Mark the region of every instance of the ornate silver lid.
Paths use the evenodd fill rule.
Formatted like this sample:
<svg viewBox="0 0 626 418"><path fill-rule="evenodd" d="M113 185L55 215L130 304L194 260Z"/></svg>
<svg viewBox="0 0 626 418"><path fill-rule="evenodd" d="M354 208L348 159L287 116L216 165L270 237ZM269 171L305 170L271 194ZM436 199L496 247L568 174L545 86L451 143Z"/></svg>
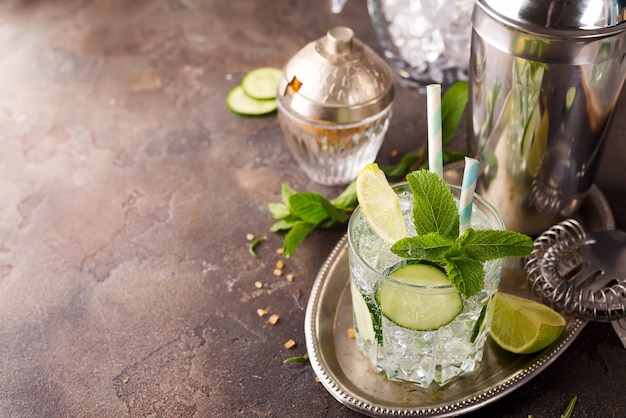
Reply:
<svg viewBox="0 0 626 418"><path fill-rule="evenodd" d="M378 114L392 102L394 96L393 75L389 65L369 47L354 37L353 31L346 27L336 27L329 30L325 36L308 44L293 56L284 67L283 75L278 88L278 100L282 107L289 110L306 119L336 123L354 123Z"/></svg>

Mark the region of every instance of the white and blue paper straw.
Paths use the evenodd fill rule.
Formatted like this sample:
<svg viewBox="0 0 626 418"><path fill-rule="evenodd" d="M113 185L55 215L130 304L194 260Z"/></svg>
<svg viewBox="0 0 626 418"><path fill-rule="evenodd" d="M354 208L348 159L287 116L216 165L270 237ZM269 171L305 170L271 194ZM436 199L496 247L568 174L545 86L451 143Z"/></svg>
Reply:
<svg viewBox="0 0 626 418"><path fill-rule="evenodd" d="M465 165L462 184L461 194L459 204L459 216L460 224L459 229L460 235L464 233L470 225L474 194L478 175L479 163L477 160L469 157L465 157Z"/></svg>
<svg viewBox="0 0 626 418"><path fill-rule="evenodd" d="M437 84L432 84L427 86L427 112L428 134L428 148L429 170L441 177L443 170L442 139L441 95L441 86Z"/></svg>

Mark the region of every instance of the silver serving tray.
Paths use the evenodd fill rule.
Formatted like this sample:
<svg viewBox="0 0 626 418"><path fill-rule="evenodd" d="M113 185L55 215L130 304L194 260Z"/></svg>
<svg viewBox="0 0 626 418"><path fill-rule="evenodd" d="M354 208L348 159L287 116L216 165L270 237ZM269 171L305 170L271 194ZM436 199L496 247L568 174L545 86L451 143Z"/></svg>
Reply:
<svg viewBox="0 0 626 418"><path fill-rule="evenodd" d="M529 381L557 359L579 334L587 322L567 316L567 327L560 339L542 351L531 355L517 355L501 350L489 337L486 343L483 360L478 370L468 375L459 377L444 386L433 384L426 389L407 383L392 382L372 369L369 362L358 350L354 341L348 337L348 329L352 327L352 307L349 286L349 272L347 250L347 238L345 235L337 244L321 268L314 283L307 307L305 321L305 333L307 348L311 365L323 385L339 402L363 414L380 417L397 416L448 417L470 412L501 398ZM587 200L577 215L589 229L615 229L614 220L610 207L601 192L594 185ZM499 290L529 298L534 298L528 286L526 277L519 265L509 265L505 263Z"/></svg>

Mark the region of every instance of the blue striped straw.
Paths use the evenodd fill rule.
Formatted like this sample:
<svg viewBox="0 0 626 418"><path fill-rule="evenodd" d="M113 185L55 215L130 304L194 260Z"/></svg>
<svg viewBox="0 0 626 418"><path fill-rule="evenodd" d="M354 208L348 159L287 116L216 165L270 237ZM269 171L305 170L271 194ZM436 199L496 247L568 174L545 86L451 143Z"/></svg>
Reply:
<svg viewBox="0 0 626 418"><path fill-rule="evenodd" d="M430 171L435 173L441 177L443 169L442 142L441 100L441 86L437 84L432 84L427 86L427 112L428 134L428 147L429 167Z"/></svg>
<svg viewBox="0 0 626 418"><path fill-rule="evenodd" d="M465 165L462 184L461 194L459 204L459 215L460 225L459 229L460 235L464 233L470 225L474 194L478 175L479 163L476 159L465 157Z"/></svg>

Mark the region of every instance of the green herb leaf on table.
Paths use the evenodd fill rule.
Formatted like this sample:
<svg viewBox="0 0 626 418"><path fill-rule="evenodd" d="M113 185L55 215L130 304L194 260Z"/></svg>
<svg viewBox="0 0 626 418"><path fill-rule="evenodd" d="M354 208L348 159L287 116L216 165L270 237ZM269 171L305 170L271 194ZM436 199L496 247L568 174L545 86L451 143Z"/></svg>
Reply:
<svg viewBox="0 0 626 418"><path fill-rule="evenodd" d="M268 204L268 208L270 212L275 219L283 219L290 215L291 214L289 210L288 204L277 202L275 203L270 203Z"/></svg>
<svg viewBox="0 0 626 418"><path fill-rule="evenodd" d="M327 229L347 222L349 213L357 206L355 186L353 182L338 196L330 201L318 193L310 192L297 192L286 184L281 185L281 202L273 202L268 204L268 208L273 217L278 220L269 229L273 232L286 232L283 245L283 254L286 258L290 257L303 240L315 229Z"/></svg>
<svg viewBox="0 0 626 418"><path fill-rule="evenodd" d="M303 356L291 357L284 360L283 363L302 363L307 362L309 358L308 353L305 353Z"/></svg>
<svg viewBox="0 0 626 418"><path fill-rule="evenodd" d="M469 85L467 81L458 81L452 85L444 93L441 100L442 136L442 143L444 144L448 142L453 138L466 107L468 100Z"/></svg>
<svg viewBox="0 0 626 418"><path fill-rule="evenodd" d="M330 202L317 193L308 192L292 194L289 198L289 206L292 213L307 222L315 224L319 223L328 216L335 217L339 217L336 208L334 208ZM328 213L332 210L332 215Z"/></svg>
<svg viewBox="0 0 626 418"><path fill-rule="evenodd" d="M248 248L249 254L254 257L257 258L259 257L255 250L256 246L260 244L261 242L266 240L267 238L266 236L262 236L253 240L249 245Z"/></svg>
<svg viewBox="0 0 626 418"><path fill-rule="evenodd" d="M397 165L383 166L380 167L388 178L403 178L421 161L420 167L424 166L424 163L428 163L425 157L426 147L423 145L416 150L405 153Z"/></svg>
<svg viewBox="0 0 626 418"><path fill-rule="evenodd" d="M315 229L316 224L304 221L297 221L293 226L287 233L285 237L283 246L284 252L284 256L288 258L294 251L297 247L311 231Z"/></svg>
<svg viewBox="0 0 626 418"><path fill-rule="evenodd" d="M342 209L346 211L350 211L354 209L357 205L358 201L356 193L356 181L354 181L348 185L340 195L330 201L332 205L338 208Z"/></svg>

